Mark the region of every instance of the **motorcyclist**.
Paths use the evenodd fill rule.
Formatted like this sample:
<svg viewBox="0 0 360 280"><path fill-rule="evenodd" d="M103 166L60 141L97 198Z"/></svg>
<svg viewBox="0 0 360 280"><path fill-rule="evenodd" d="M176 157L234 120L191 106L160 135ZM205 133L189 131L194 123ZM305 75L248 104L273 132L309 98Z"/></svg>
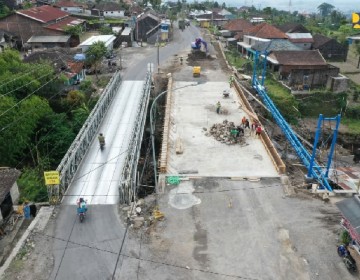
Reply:
<svg viewBox="0 0 360 280"><path fill-rule="evenodd" d="M99 142L100 146L104 146L105 144L105 138L101 132L98 137Z"/></svg>
<svg viewBox="0 0 360 280"><path fill-rule="evenodd" d="M77 203L78 208L77 212L80 213L85 213L87 211L87 207L86 202L81 196L77 201L76 203Z"/></svg>

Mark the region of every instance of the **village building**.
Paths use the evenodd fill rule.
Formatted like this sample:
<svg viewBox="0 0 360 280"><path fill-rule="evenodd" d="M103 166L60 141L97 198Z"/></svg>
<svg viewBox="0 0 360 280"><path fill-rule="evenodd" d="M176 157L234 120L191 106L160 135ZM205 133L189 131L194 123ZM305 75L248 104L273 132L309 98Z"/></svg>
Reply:
<svg viewBox="0 0 360 280"><path fill-rule="evenodd" d="M97 36L93 36L89 38L79 45L80 49L81 48L83 53L85 53L91 45L99 41L104 43L108 51L110 52L113 50L114 42L116 38L114 35L99 35Z"/></svg>
<svg viewBox="0 0 360 280"><path fill-rule="evenodd" d="M85 11L87 7L87 5L83 3L79 3L72 1L68 1L64 0L66 1L60 1L55 3L53 6L56 7L65 12L72 13L77 13L81 14L86 12Z"/></svg>
<svg viewBox="0 0 360 280"><path fill-rule="evenodd" d="M14 168L0 168L0 222L7 218L11 214L13 210L13 205L18 203L19 196L19 192L17 182L16 182L19 177L21 173L20 171Z"/></svg>
<svg viewBox="0 0 360 280"><path fill-rule="evenodd" d="M313 37L314 41L312 47L312 49L316 49L320 51L324 58L331 61L346 61L348 48L347 47L347 46L340 43L334 39L325 36L320 34L315 34Z"/></svg>
<svg viewBox="0 0 360 280"><path fill-rule="evenodd" d="M267 60L269 62L271 70L278 72L280 80L285 80L287 85L291 87L295 87L307 90L313 87L326 86L329 77L337 77L339 73L339 68L328 64L327 63L318 50L302 50L300 51L273 51L268 55Z"/></svg>
<svg viewBox="0 0 360 280"><path fill-rule="evenodd" d="M17 36L18 40L18 46L22 46L33 36L57 36L66 35L66 29L72 26L85 25L85 20L80 19L70 16L70 14L53 7L45 5L46 6L37 7L24 10L19 10L8 16L0 19L0 29L13 34Z"/></svg>

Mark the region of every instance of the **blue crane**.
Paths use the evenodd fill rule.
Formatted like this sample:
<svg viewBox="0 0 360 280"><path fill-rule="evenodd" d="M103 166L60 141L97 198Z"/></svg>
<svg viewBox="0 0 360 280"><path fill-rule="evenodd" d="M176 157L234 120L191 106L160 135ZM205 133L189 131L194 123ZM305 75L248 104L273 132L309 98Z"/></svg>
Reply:
<svg viewBox="0 0 360 280"><path fill-rule="evenodd" d="M334 152L340 119L340 115L333 118L324 118L321 114L319 118L312 155L307 151L290 126L281 114L271 99L268 95L264 86L264 82L266 73L266 67L267 53L265 50L264 56L261 83L257 78L256 66L259 60L259 52L256 52L255 56L252 80L252 86L257 92L262 99L266 106L270 111L274 119L286 137L305 166L308 170L307 177L316 180L319 184L321 188L325 188L332 193L332 188L328 180L329 169L331 164L332 156ZM327 163L326 170L322 169L315 160L316 150L317 144L320 137L320 133L321 123L325 120L336 121L336 127L333 134L332 143Z"/></svg>

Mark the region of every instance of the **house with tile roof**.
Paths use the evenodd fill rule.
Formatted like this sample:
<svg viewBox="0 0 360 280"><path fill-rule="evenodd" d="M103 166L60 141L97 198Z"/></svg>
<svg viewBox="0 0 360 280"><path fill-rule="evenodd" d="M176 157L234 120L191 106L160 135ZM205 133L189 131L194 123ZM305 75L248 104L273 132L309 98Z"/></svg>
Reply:
<svg viewBox="0 0 360 280"><path fill-rule="evenodd" d="M20 40L19 45L23 46L33 35L42 36L54 36L65 35L67 28L72 26L85 25L85 20L72 17L70 14L52 6L44 5L46 6L36 7L24 10L19 10L8 16L0 19L0 29L10 32L18 36L19 40Z"/></svg>
<svg viewBox="0 0 360 280"><path fill-rule="evenodd" d="M274 71L279 73L279 78L285 81L288 86L298 88L299 84L303 88L322 87L326 85L328 80L332 77L337 77L339 74L339 68L328 64L321 54L318 50L305 50L293 51L295 50L285 51L274 51L269 54L267 58L270 68Z"/></svg>
<svg viewBox="0 0 360 280"><path fill-rule="evenodd" d="M309 33L311 32L302 25L303 24L295 23L287 23L280 25L276 26L278 29L285 33Z"/></svg>
<svg viewBox="0 0 360 280"><path fill-rule="evenodd" d="M330 38L320 34L314 34L313 37L314 41L312 45L312 49L319 50L321 54L322 54L324 58L330 61L346 61L347 55L348 50L347 45L344 45L332 38Z"/></svg>
<svg viewBox="0 0 360 280"><path fill-rule="evenodd" d="M60 1L56 2L53 6L60 9L62 11L69 13L84 13L87 6L85 3L78 3L73 1L63 0L65 1Z"/></svg>
<svg viewBox="0 0 360 280"><path fill-rule="evenodd" d="M160 32L161 26L161 19L159 15L154 15L153 12L145 12L137 16L136 20L135 33L135 40L138 41L146 42L148 38L149 37L153 36L153 33ZM152 31L150 35L149 31Z"/></svg>
<svg viewBox="0 0 360 280"><path fill-rule="evenodd" d="M226 32L230 35L227 37L232 37L236 40L234 41L242 41L244 32L245 32L253 27L253 26L248 20L242 19L235 19L229 21L223 26L223 30L219 31L222 33L226 33Z"/></svg>
<svg viewBox="0 0 360 280"><path fill-rule="evenodd" d="M263 23L256 25L245 31L243 37L243 41L237 43L237 48L242 55L251 56L254 54L254 50L252 48L253 45L261 43L267 43L274 39L288 39L288 36L283 32L271 25L266 23Z"/></svg>
<svg viewBox="0 0 360 280"><path fill-rule="evenodd" d="M111 17L116 18L124 17L125 9L121 7L121 5L117 3L113 2L101 2L99 3L94 5L91 9L91 15L107 17Z"/></svg>

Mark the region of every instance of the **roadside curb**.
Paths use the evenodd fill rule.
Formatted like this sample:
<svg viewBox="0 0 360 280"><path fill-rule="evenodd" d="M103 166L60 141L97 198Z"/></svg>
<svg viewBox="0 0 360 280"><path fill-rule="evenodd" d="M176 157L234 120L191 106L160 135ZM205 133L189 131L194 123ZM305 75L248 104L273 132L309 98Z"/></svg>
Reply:
<svg viewBox="0 0 360 280"><path fill-rule="evenodd" d="M54 208L55 207L52 206L48 207L44 207L40 208L39 212L19 240L7 259L6 260L2 267L0 267L0 279L4 279L4 274L7 269L22 247L27 239L30 233L35 229L40 230L40 231L44 229L53 213Z"/></svg>

